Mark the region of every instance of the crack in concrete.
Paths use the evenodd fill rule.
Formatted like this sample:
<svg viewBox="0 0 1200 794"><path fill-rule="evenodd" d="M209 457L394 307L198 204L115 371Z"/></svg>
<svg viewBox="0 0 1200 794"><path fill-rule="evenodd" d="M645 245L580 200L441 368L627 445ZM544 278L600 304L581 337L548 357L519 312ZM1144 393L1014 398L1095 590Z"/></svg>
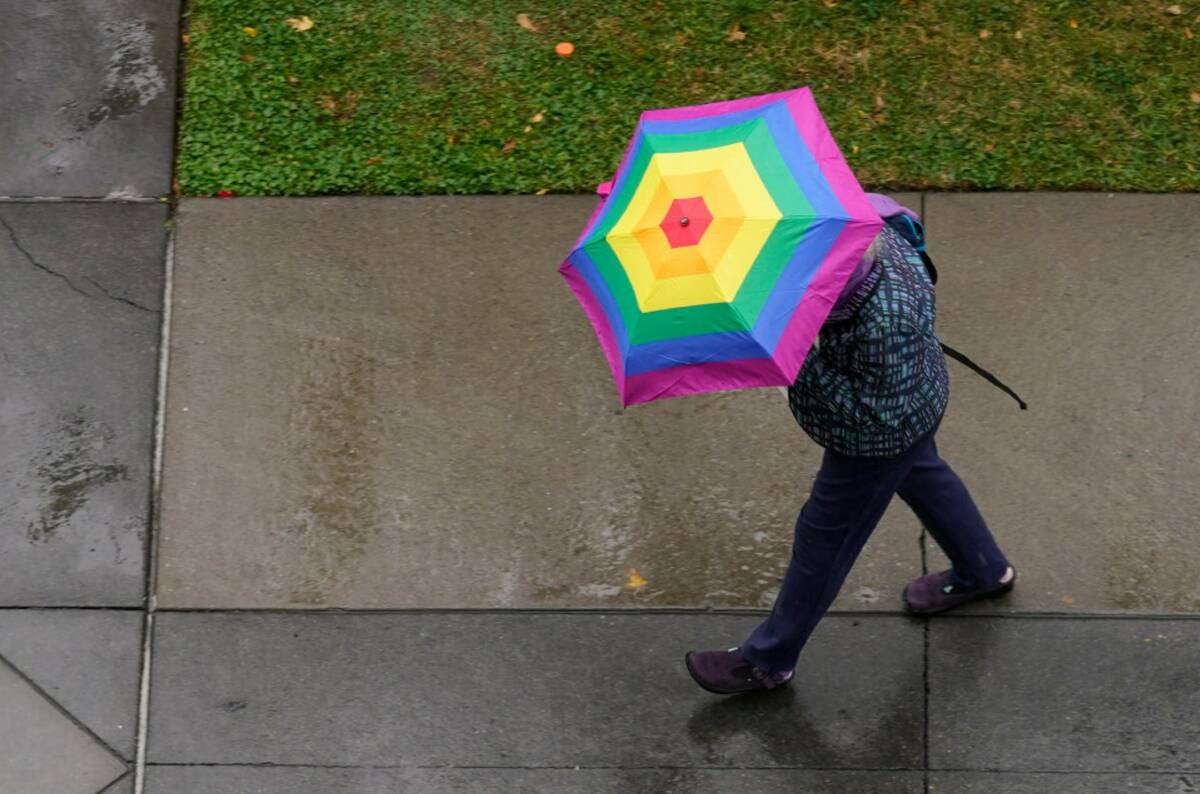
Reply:
<svg viewBox="0 0 1200 794"><path fill-rule="evenodd" d="M74 291L88 298L97 298L98 296L81 288L65 274L56 271L37 260L21 243L14 229L4 217L0 214L0 226L4 227L14 248L23 255L28 262L36 268L60 279ZM87 276L82 277L94 286L104 296L111 300L126 304L139 310L154 314L159 312L134 301L111 293L93 279Z"/></svg>

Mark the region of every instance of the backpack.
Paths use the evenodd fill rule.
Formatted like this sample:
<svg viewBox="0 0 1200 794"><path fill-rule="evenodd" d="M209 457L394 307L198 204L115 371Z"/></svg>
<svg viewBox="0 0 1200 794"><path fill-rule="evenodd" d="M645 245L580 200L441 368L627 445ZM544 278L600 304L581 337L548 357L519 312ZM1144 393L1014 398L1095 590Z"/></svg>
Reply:
<svg viewBox="0 0 1200 794"><path fill-rule="evenodd" d="M884 218L885 223L900 235L916 250L925 266L932 284L936 285L938 278L938 272L926 249L925 237L922 223L903 213L899 213ZM940 343L944 354L961 363L1016 400L1021 410L1027 410L1027 404L1014 391L995 376L962 353L944 343Z"/></svg>

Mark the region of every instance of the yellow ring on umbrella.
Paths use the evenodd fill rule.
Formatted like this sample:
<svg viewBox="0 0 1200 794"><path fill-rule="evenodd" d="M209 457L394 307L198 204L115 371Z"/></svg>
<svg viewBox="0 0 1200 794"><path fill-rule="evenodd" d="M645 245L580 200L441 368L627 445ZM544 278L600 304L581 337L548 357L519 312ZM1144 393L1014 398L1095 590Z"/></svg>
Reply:
<svg viewBox="0 0 1200 794"><path fill-rule="evenodd" d="M606 238L625 271L642 312L732 301L761 248L782 216L755 169L743 143L736 143L701 151L653 154L631 201ZM657 258L664 251L654 231L673 199L702 196L713 215L713 222L699 244L674 250L681 252L664 260Z"/></svg>

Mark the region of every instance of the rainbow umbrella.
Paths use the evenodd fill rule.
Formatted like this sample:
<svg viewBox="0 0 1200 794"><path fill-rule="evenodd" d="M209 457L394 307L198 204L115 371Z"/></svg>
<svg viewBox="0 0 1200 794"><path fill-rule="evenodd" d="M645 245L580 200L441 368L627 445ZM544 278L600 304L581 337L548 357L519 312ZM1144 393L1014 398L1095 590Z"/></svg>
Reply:
<svg viewBox="0 0 1200 794"><path fill-rule="evenodd" d="M792 384L820 328L863 252L882 226L825 125L808 87L795 90L704 105L643 112L607 198L598 206L560 269L595 329L625 405L690 393Z"/></svg>

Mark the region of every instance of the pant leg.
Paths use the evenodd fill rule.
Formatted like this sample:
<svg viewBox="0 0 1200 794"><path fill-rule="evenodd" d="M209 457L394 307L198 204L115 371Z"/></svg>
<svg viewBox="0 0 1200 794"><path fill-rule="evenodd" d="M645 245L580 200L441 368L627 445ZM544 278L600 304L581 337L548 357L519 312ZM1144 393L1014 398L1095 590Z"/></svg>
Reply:
<svg viewBox="0 0 1200 794"><path fill-rule="evenodd" d="M998 547L980 512L962 481L937 452L936 445L931 439L929 445L913 463L896 493L911 507L951 562L957 583L967 588L993 584L1002 578L1009 564L1005 556Z"/></svg>
<svg viewBox="0 0 1200 794"><path fill-rule="evenodd" d="M792 558L770 615L741 646L745 659L769 673L793 669L806 641L837 595L850 569L884 513L896 489L904 479L916 453L915 448L897 458L875 461L846 457L827 450L809 498L796 521Z"/></svg>

